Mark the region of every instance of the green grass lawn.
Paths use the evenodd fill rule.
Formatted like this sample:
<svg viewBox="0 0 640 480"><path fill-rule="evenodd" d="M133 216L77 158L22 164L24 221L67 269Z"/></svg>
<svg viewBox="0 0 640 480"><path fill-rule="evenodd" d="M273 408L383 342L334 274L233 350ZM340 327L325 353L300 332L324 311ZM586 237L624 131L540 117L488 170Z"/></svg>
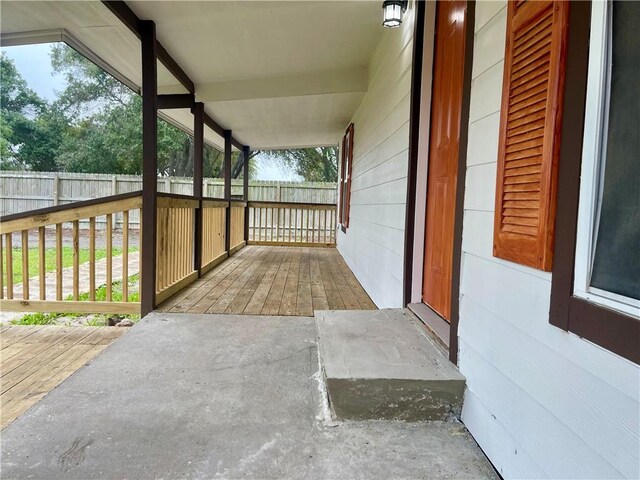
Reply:
<svg viewBox="0 0 640 480"><path fill-rule="evenodd" d="M12 254L13 276L13 283L17 284L22 282L23 275L22 268L22 248L13 248ZM37 248L29 248L29 278L39 275L39 249ZM45 248L45 268L46 272L51 272L56 270L56 248ZM62 264L63 268L70 267L73 265L73 248L69 246L65 246L62 250ZM89 248L79 249L79 263L82 264L89 261ZM95 255L97 261L106 257L107 250L103 248L96 248ZM6 256L2 254L3 280L3 284L6 286L7 275L6 270ZM122 254L122 249L113 247L112 251L113 257ZM137 247L129 248L130 252L137 251Z"/></svg>
<svg viewBox="0 0 640 480"><path fill-rule="evenodd" d="M84 316L83 314L63 313L31 313L9 322L15 325L41 325L56 324L61 317L65 317L70 318ZM106 314L97 314L85 324L89 326L103 326L107 325L108 318L114 315ZM112 301L119 302L123 300L122 289L122 281L112 282ZM102 285L96 289L95 294L96 301L106 301L106 285ZM128 293L128 302L139 302L139 293L136 291ZM137 285L139 278L138 273L129 277L128 282L129 286L132 287ZM128 318L135 322L139 317L139 315L119 315L119 317ZM89 301L89 295L87 292L79 295L79 301ZM65 300L72 300L71 295Z"/></svg>

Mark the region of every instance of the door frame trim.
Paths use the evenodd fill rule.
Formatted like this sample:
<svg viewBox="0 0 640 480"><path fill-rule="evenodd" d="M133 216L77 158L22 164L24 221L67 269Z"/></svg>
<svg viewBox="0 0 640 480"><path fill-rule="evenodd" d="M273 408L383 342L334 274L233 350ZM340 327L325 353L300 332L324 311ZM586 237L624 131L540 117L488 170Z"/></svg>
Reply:
<svg viewBox="0 0 640 480"><path fill-rule="evenodd" d="M416 284L422 282L422 268L418 268L420 275L416 275L414 260L416 256L415 246L419 229L424 237L424 231L417 222L425 223L425 217L417 219L417 187L419 160L425 153L420 143L420 127L426 117L430 117L430 100L433 93L431 87L428 92L429 111L420 110L423 100L422 84L423 61L425 53L429 53L433 59L434 52L424 52L425 36L426 2L417 2L414 42L411 95L409 157L406 215L403 291L403 302L405 307L412 302L412 293ZM467 8L465 38L465 50L461 118L456 196L451 295L451 313L449 337L449 360L457 365L458 353L459 298L460 290L462 243L462 233L464 209L464 189L466 176L468 136L472 74L475 19L475 0L467 0Z"/></svg>

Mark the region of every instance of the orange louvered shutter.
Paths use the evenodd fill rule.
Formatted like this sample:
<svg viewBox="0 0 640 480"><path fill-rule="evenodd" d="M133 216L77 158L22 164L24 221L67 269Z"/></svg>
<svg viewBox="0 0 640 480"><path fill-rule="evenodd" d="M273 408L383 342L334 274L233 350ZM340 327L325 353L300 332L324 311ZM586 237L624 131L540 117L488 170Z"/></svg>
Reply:
<svg viewBox="0 0 640 480"><path fill-rule="evenodd" d="M569 3L561 1L544 1L525 1L509 2L503 90L501 113L494 234L494 256L543 270L551 270L556 204L557 174L564 79L564 72Z"/></svg>

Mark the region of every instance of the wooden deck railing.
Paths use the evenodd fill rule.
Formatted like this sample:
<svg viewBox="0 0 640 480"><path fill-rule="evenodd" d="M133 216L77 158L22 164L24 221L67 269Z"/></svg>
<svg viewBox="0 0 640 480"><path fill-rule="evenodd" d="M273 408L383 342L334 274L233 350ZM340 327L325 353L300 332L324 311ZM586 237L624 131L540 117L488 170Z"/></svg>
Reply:
<svg viewBox="0 0 640 480"><path fill-rule="evenodd" d="M336 206L331 204L286 203L271 202L248 202L249 212L249 244L268 245L328 246L333 246L336 242Z"/></svg>
<svg viewBox="0 0 640 480"><path fill-rule="evenodd" d="M0 254L4 262L0 264L0 309L4 311L29 312L109 313L132 314L141 312L139 299L140 277L131 276L130 261L141 270L137 260L131 258L130 249L136 247L142 259L142 234L131 229L130 219L141 214L142 200L141 191L125 194L6 216L0 219ZM155 305L158 305L247 244L311 246L334 246L336 241L336 206L331 204L228 201L160 193L157 197ZM14 272L21 267L22 277L17 286L14 281ZM115 215L122 217L122 228L115 232ZM200 238L196 242L196 233L201 228ZM30 243L38 246L29 250ZM20 252L15 248L17 244L22 247Z"/></svg>
<svg viewBox="0 0 640 480"><path fill-rule="evenodd" d="M196 279L198 275L194 261L194 223L196 210L199 206L199 201L192 198L183 198L176 196L169 196L159 195L157 199L156 276L156 302L160 303Z"/></svg>
<svg viewBox="0 0 640 480"><path fill-rule="evenodd" d="M216 200L203 200L202 205L202 260L201 273L204 273L218 264L228 256L225 246L226 213L228 202Z"/></svg>
<svg viewBox="0 0 640 480"><path fill-rule="evenodd" d="M233 201L230 204L231 219L230 232L230 253L237 251L245 245L244 231L245 229L245 210L247 206L247 202Z"/></svg>
<svg viewBox="0 0 640 480"><path fill-rule="evenodd" d="M129 302L129 294L140 285L136 281L130 289L129 267L130 231L130 212L141 209L141 191L124 194L2 217L0 221L0 254L4 259L4 273L0 262L0 307L1 311L30 312L108 313L140 313L140 302ZM96 218L104 219L104 286L96 284L97 271L96 248ZM14 269L19 268L14 263L14 242L17 238L20 244L21 258L19 264L22 279L19 285L14 285ZM114 245L113 219L115 214L121 214L123 219L120 240ZM120 248L122 252L119 259L121 276L114 277L114 248ZM31 261L36 257L32 252L37 254L37 266L35 278L30 278ZM122 282L118 292L122 300L114 301L114 286L115 282ZM81 272L80 265L81 253L88 263L88 269ZM71 267L63 266L71 248ZM63 233L71 230L71 241L65 242ZM88 224L88 232L79 226L82 219ZM29 245L33 239L38 246L31 251ZM55 266L50 264L51 252L55 260ZM53 237L47 244L47 232ZM31 291L32 283L38 287ZM138 251L142 247L138 240ZM100 299L96 298L99 290Z"/></svg>

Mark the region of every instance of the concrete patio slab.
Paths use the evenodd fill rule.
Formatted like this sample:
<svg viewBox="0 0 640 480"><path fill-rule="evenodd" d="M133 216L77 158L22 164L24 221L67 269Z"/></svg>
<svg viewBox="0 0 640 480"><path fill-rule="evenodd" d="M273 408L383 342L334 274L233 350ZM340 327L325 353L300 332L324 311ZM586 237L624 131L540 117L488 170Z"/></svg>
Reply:
<svg viewBox="0 0 640 480"><path fill-rule="evenodd" d="M464 394L465 379L441 352L402 309L387 309L374 311L328 311L316 312L320 343L320 357L333 412L338 418L357 420L373 419L418 420L444 420L460 413Z"/></svg>
<svg viewBox="0 0 640 480"><path fill-rule="evenodd" d="M318 373L317 336L313 318L170 314L151 314L145 318L88 365L78 371L2 432L2 479L44 478L48 479L246 478L496 478L493 470L462 424L455 422L327 422L326 407Z"/></svg>

